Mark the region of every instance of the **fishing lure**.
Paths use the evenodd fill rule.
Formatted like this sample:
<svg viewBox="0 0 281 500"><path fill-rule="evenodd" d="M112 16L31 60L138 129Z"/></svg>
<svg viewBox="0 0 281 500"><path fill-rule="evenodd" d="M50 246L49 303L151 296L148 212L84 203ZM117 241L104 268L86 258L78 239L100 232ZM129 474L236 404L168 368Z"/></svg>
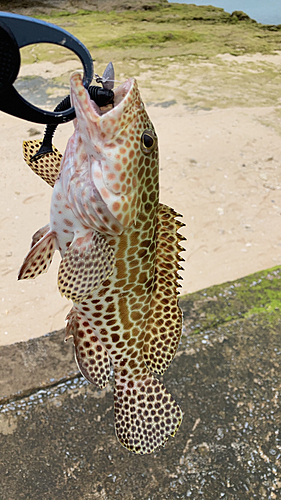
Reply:
<svg viewBox="0 0 281 500"><path fill-rule="evenodd" d="M30 161L38 146L38 141L24 142L24 154L29 167L38 164L37 173L54 188L51 203L50 222L33 236L31 248L19 272L19 279L34 278L48 269L56 248L60 251L62 259L58 270L58 286L61 294L72 300L73 306L67 317L66 339L73 337L76 361L83 376L102 390L108 383L112 363L115 375L114 398L116 436L121 444L134 453L142 454L151 453L177 432L182 420L181 408L154 374L163 375L174 357L180 340L182 327L182 314L178 304L178 282L182 248L180 242L183 238L177 231L183 224L176 219L181 216L171 208L159 202L158 163L158 142L156 133L143 104L135 79L129 79L114 90L114 107L104 111L92 100L84 87L79 72L71 75L71 98L76 114L74 135L69 139L63 158L57 150L34 162Z"/></svg>

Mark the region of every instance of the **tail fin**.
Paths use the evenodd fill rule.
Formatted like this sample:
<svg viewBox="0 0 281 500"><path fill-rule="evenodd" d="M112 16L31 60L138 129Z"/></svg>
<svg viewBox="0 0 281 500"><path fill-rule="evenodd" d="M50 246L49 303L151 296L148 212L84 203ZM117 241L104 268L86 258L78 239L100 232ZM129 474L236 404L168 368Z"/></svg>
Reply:
<svg viewBox="0 0 281 500"><path fill-rule="evenodd" d="M124 379L118 372L115 376L115 392L114 396L115 406L115 427L117 438L124 447L133 452L139 454L145 454L152 453L158 446L163 446L169 437L175 435L182 421L182 413L180 408L166 389L162 383L151 375L139 380Z"/></svg>

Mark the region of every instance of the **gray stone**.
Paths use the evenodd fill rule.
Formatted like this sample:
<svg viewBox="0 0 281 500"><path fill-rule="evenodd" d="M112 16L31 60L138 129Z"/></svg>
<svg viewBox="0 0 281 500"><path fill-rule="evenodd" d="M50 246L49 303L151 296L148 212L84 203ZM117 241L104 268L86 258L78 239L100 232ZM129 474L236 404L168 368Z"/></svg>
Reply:
<svg viewBox="0 0 281 500"><path fill-rule="evenodd" d="M51 386L78 375L79 371L74 359L72 345L71 341L64 343L64 330L60 330L48 334L42 337L32 339L26 342L21 342L8 346L0 346L0 404L35 392L39 389Z"/></svg>

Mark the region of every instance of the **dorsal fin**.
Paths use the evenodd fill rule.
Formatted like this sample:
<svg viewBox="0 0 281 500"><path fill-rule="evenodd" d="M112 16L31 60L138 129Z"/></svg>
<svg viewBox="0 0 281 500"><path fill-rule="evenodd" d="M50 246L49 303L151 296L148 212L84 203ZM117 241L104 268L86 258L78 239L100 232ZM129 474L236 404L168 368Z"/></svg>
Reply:
<svg viewBox="0 0 281 500"><path fill-rule="evenodd" d="M179 286L178 281L179 277L178 272L182 268L178 262L184 260L179 254L184 250L179 243L180 241L186 239L176 232L184 225L175 219L182 216L177 213L171 208L163 204L159 204L157 219L157 229L156 233L157 237L156 254L155 280L153 294L150 309L151 313L143 348L143 354L146 365L152 371L159 374L163 374L170 364L176 352L180 340L182 329L182 313L178 305L177 290Z"/></svg>

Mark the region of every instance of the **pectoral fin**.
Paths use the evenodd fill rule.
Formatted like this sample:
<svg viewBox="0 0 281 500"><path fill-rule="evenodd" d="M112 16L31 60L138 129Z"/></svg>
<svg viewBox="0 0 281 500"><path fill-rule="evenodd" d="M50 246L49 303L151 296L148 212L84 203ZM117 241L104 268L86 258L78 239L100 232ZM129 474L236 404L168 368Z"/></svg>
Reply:
<svg viewBox="0 0 281 500"><path fill-rule="evenodd" d="M23 151L24 159L29 167L38 175L52 187L53 187L60 172L60 167L62 155L53 145L53 152L47 153L43 156L38 158L31 161L31 159L36 153L40 148L42 141L36 140L32 140L28 141L23 141Z"/></svg>
<svg viewBox="0 0 281 500"><path fill-rule="evenodd" d="M18 277L19 280L24 279L28 279L35 278L39 275L43 273L47 272L52 260L56 247L55 236L53 232L49 231L44 234L45 227L35 233L33 238L40 233L41 230L44 236L40 237L34 245L34 242L20 269Z"/></svg>
<svg viewBox="0 0 281 500"><path fill-rule="evenodd" d="M58 276L58 286L61 294L74 301L79 303L85 298L104 281L112 274L115 263L115 259L113 250L102 236L96 232L88 232L85 236L74 239L72 243L66 251L60 264Z"/></svg>
<svg viewBox="0 0 281 500"><path fill-rule="evenodd" d="M50 224L47 224L41 228L33 234L32 238L31 249L49 230L50 232Z"/></svg>

